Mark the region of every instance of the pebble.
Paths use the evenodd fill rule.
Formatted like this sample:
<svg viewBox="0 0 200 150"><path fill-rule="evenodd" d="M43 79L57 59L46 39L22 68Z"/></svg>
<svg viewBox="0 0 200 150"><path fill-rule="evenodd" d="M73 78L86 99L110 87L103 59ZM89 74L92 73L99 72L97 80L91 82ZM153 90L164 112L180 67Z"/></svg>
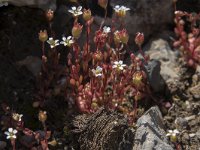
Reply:
<svg viewBox="0 0 200 150"><path fill-rule="evenodd" d="M177 119L176 117L175 124L178 125L180 128L184 128L188 126L188 122L185 118L179 117Z"/></svg>
<svg viewBox="0 0 200 150"><path fill-rule="evenodd" d="M196 136L196 134L192 133L188 135L190 136L188 137L192 138Z"/></svg>
<svg viewBox="0 0 200 150"><path fill-rule="evenodd" d="M185 117L185 120L190 121L195 119L196 117L196 115L191 115L193 116Z"/></svg>

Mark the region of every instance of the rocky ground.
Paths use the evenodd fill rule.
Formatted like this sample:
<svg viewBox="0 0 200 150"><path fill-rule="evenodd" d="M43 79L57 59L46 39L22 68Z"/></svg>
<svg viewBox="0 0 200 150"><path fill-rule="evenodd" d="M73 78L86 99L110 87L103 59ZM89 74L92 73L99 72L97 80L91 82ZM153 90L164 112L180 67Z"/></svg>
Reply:
<svg viewBox="0 0 200 150"><path fill-rule="evenodd" d="M155 99L159 101L158 107L150 107L143 115L139 113L139 118L134 128L128 127L124 118L114 112L108 112L102 109L92 116L77 116L74 120L74 115L67 119L68 115L65 109L69 107L64 100L53 102L53 108L49 109L50 113L50 121L49 126L54 132L54 136L60 140L62 144L57 149L61 149L73 147L76 149L93 149L99 147L107 148L114 145L121 149L147 150L156 149L168 150L175 149L175 145L168 140L166 134L169 129L178 129L180 133L178 136L178 143L183 150L199 150L200 142L200 69L194 70L187 67L184 63L178 50L173 50L170 41L171 31L167 31L156 35L146 42L145 50L150 56L151 60L147 68L148 75L152 88L155 93ZM36 74L39 72L41 64L40 58L41 54L40 48L40 44L37 37L40 29L44 29L48 26L43 16L43 11L35 9L23 7L19 8L12 6L0 8L0 99L1 103L8 103L11 107L19 112L24 114L25 118L26 126L36 130L39 124L37 120L37 109L31 107L36 92ZM66 129L67 135L62 134L63 128ZM69 129L73 129L73 132L68 133L68 129L63 127L68 127ZM5 138L1 131L0 140ZM2 140L0 143L0 147L6 143ZM67 126L63 123L67 120L68 124ZM114 129L117 133L111 133ZM1 109L0 114L4 114ZM69 123L72 119L74 123ZM60 116L61 113L66 115ZM56 114L55 110L59 110Z"/></svg>

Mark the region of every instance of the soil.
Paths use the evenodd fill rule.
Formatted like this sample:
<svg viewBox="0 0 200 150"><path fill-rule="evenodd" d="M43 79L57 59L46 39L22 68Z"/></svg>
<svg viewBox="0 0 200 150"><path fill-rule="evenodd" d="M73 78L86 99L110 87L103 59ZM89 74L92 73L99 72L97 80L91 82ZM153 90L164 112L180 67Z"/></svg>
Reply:
<svg viewBox="0 0 200 150"><path fill-rule="evenodd" d="M43 11L36 9L24 7L19 7L9 6L0 8L0 104L6 104L19 113L23 113L25 118L26 127L30 128L34 130L38 130L38 127L42 128L38 119L38 108L33 108L32 106L37 92L36 77L24 66L19 66L17 62L23 60L28 56L35 56L40 58L41 54L40 45L38 38L38 32L42 29L48 28L48 25L43 16ZM164 114L164 118L166 129L173 129L177 128L181 133L178 140L178 142L183 150L199 150L200 144L200 102L199 104L200 96L200 75L189 69L181 61L180 66L180 71L182 74L182 79L178 85L174 85L174 89L171 90L172 106L167 112L164 108L161 108ZM48 125L51 130L54 131L53 136L61 141L65 146L69 145L71 139L70 135L66 136L65 134L68 130L64 123L68 121L69 124L72 112L65 99L57 98L52 100L51 108L47 107L46 110L51 113L47 116L50 118ZM5 139L4 135L0 132L0 139ZM2 109L0 109L0 115L4 114ZM63 127L65 132L63 134Z"/></svg>

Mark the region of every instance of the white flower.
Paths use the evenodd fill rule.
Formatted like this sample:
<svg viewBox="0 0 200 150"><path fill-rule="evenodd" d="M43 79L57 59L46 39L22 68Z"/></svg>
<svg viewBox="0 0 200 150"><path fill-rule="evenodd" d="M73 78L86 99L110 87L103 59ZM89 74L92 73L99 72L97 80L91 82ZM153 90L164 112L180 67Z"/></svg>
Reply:
<svg viewBox="0 0 200 150"><path fill-rule="evenodd" d="M16 135L18 131L17 130L12 128L8 128L8 131L4 132L7 136L6 138L9 139L16 139L18 137Z"/></svg>
<svg viewBox="0 0 200 150"><path fill-rule="evenodd" d="M103 27L103 32L106 33L106 34L111 32L111 28L106 26Z"/></svg>
<svg viewBox="0 0 200 150"><path fill-rule="evenodd" d="M112 68L120 70L123 70L126 65L122 63L124 62L120 60L121 61L115 61L113 66L112 67Z"/></svg>
<svg viewBox="0 0 200 150"><path fill-rule="evenodd" d="M64 40L59 43L62 44L65 46L69 46L70 47L72 43L73 45L74 41L74 40L72 36L71 36L66 37L68 38L64 37L61 39Z"/></svg>
<svg viewBox="0 0 200 150"><path fill-rule="evenodd" d="M122 6L116 5L114 8L115 12L125 11L125 12L131 9L124 6Z"/></svg>
<svg viewBox="0 0 200 150"><path fill-rule="evenodd" d="M75 17L83 14L82 10L82 6L77 7L73 6L73 8L72 6L70 10L67 11L71 13L75 16Z"/></svg>
<svg viewBox="0 0 200 150"><path fill-rule="evenodd" d="M49 43L51 48L53 48L59 45L59 40L54 40L51 36L47 42L48 43Z"/></svg>
<svg viewBox="0 0 200 150"><path fill-rule="evenodd" d="M23 114L14 113L13 112L12 117L15 121L19 121L20 122L22 118Z"/></svg>
<svg viewBox="0 0 200 150"><path fill-rule="evenodd" d="M94 73L95 77L99 77L102 76L102 68L99 66L98 65L96 69L92 69L93 75Z"/></svg>
<svg viewBox="0 0 200 150"><path fill-rule="evenodd" d="M167 132L166 136L172 136L176 137L176 135L180 133L177 129L173 130L168 130L168 134Z"/></svg>

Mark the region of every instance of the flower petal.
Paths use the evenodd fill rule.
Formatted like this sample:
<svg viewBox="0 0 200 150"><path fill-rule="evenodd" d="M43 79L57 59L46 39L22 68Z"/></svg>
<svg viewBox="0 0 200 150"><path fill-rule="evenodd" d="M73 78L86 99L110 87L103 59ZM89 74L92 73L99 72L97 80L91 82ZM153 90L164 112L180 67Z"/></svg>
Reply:
<svg viewBox="0 0 200 150"><path fill-rule="evenodd" d="M68 36L67 39L68 40L72 39L72 36Z"/></svg>
<svg viewBox="0 0 200 150"><path fill-rule="evenodd" d="M6 131L7 132L3 132L5 133L3 134L10 135L10 132Z"/></svg>
<svg viewBox="0 0 200 150"><path fill-rule="evenodd" d="M73 14L75 12L73 10L69 10L67 11Z"/></svg>
<svg viewBox="0 0 200 150"><path fill-rule="evenodd" d="M175 128L174 133L179 134L180 132L176 129Z"/></svg>
<svg viewBox="0 0 200 150"><path fill-rule="evenodd" d="M80 6L76 9L79 11L83 10L82 9L82 6Z"/></svg>
<svg viewBox="0 0 200 150"><path fill-rule="evenodd" d="M11 134L13 132L13 128L8 128L8 130Z"/></svg>
<svg viewBox="0 0 200 150"><path fill-rule="evenodd" d="M15 128L13 131L14 135L15 134L18 132Z"/></svg>
<svg viewBox="0 0 200 150"><path fill-rule="evenodd" d="M117 65L113 65L112 68L117 68Z"/></svg>
<svg viewBox="0 0 200 150"><path fill-rule="evenodd" d="M120 63L117 61L115 61L114 64L117 65Z"/></svg>
<svg viewBox="0 0 200 150"><path fill-rule="evenodd" d="M75 10L78 9L74 6L70 8L73 10Z"/></svg>

